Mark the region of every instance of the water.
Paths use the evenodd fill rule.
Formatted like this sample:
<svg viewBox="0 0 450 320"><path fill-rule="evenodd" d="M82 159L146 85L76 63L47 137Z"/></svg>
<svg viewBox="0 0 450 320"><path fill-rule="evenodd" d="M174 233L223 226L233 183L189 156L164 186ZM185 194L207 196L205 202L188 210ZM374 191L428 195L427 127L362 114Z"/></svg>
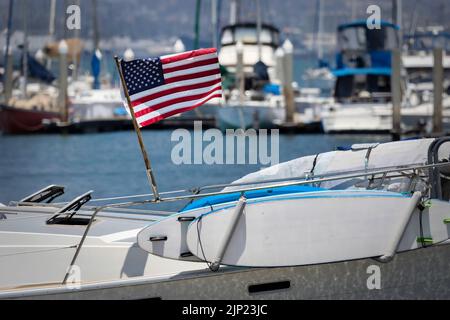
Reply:
<svg viewBox="0 0 450 320"><path fill-rule="evenodd" d="M94 190L94 198L140 194L150 192L144 169L144 165L136 137L133 131L100 134L68 135L0 136L0 203L7 203L12 200L17 200L50 184L58 184L66 186L66 194L60 199L67 200L90 190ZM170 141L171 131L144 131L143 135L153 166L160 191L190 188L209 184L228 183L261 168L259 165L176 165L172 163L171 156L172 147L177 143ZM334 150L337 146L376 141L381 142L390 140L390 136L382 135L318 135L280 135L280 162L291 160L301 156ZM178 210L183 204L170 204L166 209Z"/></svg>

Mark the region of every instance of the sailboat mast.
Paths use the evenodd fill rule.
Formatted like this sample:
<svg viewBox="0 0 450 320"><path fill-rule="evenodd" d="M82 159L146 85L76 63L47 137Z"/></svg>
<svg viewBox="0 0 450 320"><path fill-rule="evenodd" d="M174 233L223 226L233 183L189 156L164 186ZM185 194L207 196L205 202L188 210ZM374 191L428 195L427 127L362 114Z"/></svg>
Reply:
<svg viewBox="0 0 450 320"><path fill-rule="evenodd" d="M403 36L402 31L403 33L402 26L402 0L392 0L392 22L400 27L399 33L398 31L399 36L399 40L400 48L402 45Z"/></svg>
<svg viewBox="0 0 450 320"><path fill-rule="evenodd" d="M72 71L73 80L77 80L78 79L79 69L79 62L77 54L77 50L73 50L72 54L73 72ZM74 33L74 37L77 41L80 37L80 29L76 28L75 28ZM75 5L80 6L80 0L75 0Z"/></svg>
<svg viewBox="0 0 450 320"><path fill-rule="evenodd" d="M94 51L98 50L99 48L99 43L100 39L98 23L98 4L97 0L92 0L93 8L93 27L94 33L93 31L94 43Z"/></svg>
<svg viewBox="0 0 450 320"><path fill-rule="evenodd" d="M257 36L258 56L258 61L261 61L262 59L262 51L261 38L262 24L261 5L260 0L256 0L256 4L257 20Z"/></svg>
<svg viewBox="0 0 450 320"><path fill-rule="evenodd" d="M23 29L24 35L23 40L23 44L22 67L22 81L21 86L23 96L25 99L27 95L27 91L28 69L28 4L28 0L22 0L23 23Z"/></svg>
<svg viewBox="0 0 450 320"><path fill-rule="evenodd" d="M229 24L232 25L236 24L238 21L238 0L231 0L230 7L230 17Z"/></svg>
<svg viewBox="0 0 450 320"><path fill-rule="evenodd" d="M12 26L13 4L14 4L13 0L9 1L8 17L7 26L6 41L6 45L4 55L4 71L5 69L4 76L4 86L3 86L5 102L7 103L10 98L11 93L12 73L12 68L9 67L12 66L12 56L10 46L10 41L12 30Z"/></svg>
<svg viewBox="0 0 450 320"><path fill-rule="evenodd" d="M5 65L6 67L8 58L8 54L10 50L10 42L12 30L12 22L13 6L14 2L13 0L9 0L8 19L7 25L6 40L6 46L4 56Z"/></svg>
<svg viewBox="0 0 450 320"><path fill-rule="evenodd" d="M322 16L323 10L323 5L321 0L318 0L317 7L318 21L317 40L317 51L318 59L319 63L321 63L323 59L322 37L323 29L323 14Z"/></svg>
<svg viewBox="0 0 450 320"><path fill-rule="evenodd" d="M92 58L91 63L92 74L94 78L93 89L100 89L101 87L100 77L101 71L101 64L102 54L101 56L99 41L100 43L100 38L98 22L98 4L97 0L93 0L92 4L93 6L93 30L94 28L93 37L93 54Z"/></svg>
<svg viewBox="0 0 450 320"><path fill-rule="evenodd" d="M56 0L50 0L50 7L49 24L48 35L49 39L49 43L53 43L55 40L55 30L56 10ZM46 66L50 71L52 60L48 57L47 57L46 62Z"/></svg>
<svg viewBox="0 0 450 320"><path fill-rule="evenodd" d="M50 42L54 42L55 28L56 8L56 0L51 0L50 7L49 27L49 34Z"/></svg>
<svg viewBox="0 0 450 320"><path fill-rule="evenodd" d="M351 21L354 21L356 18L356 5L355 0L352 0L351 3Z"/></svg>
<svg viewBox="0 0 450 320"><path fill-rule="evenodd" d="M200 29L200 22L201 4L201 0L197 0L196 3L195 23L194 29L195 33L194 49L198 49L199 47Z"/></svg>
<svg viewBox="0 0 450 320"><path fill-rule="evenodd" d="M217 0L211 0L211 9L212 29L212 47L216 48L218 47L217 26L218 17L217 6Z"/></svg>

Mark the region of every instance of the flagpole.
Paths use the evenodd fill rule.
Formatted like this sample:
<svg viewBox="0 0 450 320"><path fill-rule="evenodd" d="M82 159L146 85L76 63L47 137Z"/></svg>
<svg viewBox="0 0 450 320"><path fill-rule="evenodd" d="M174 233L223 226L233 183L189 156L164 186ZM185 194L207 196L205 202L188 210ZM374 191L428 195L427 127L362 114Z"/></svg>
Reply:
<svg viewBox="0 0 450 320"><path fill-rule="evenodd" d="M146 151L141 132L134 113L132 107L131 101L122 70L120 63L120 59L116 56L114 58L116 63L117 69L120 76L121 82L130 112L132 119L133 125L136 133L143 157L146 168L147 177L155 198L155 200L160 200L160 196L158 190L151 166L150 160Z"/></svg>

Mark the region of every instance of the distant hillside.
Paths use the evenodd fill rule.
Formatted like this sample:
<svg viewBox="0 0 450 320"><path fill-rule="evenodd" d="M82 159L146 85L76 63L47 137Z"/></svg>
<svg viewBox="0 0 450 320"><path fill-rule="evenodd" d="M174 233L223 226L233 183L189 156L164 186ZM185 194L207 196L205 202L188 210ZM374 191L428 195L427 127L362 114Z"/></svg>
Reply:
<svg viewBox="0 0 450 320"><path fill-rule="evenodd" d="M194 32L195 0L98 0L99 10L100 31L102 38L107 39L114 36L129 36L135 39L158 39L179 36L193 37ZM316 13L316 0L285 0L277 2L268 0L262 0L264 20L275 24L286 31L296 30L305 33L314 31ZM383 20L391 20L391 0L323 0L325 31L333 32L337 24L348 21L354 18L364 18L366 9L369 4L379 4L382 9ZM446 19L450 12L450 3L446 0L416 0L414 1L403 1L404 7L404 28L408 29L415 25L440 24L450 28L450 20ZM24 1L28 4L28 18L30 32L34 34L46 34L48 30L50 0L19 0L15 0L16 8L14 16L14 29L22 29L23 23L22 5ZM82 28L81 33L83 37L90 37L92 32L92 0L79 0L82 10ZM208 42L211 35L210 21L211 9L211 0L202 0L201 38ZM57 33L60 38L64 34L65 5L75 3L77 0L58 0ZM251 20L255 18L254 1L250 0L244 0L242 6L241 15L243 20ZM0 0L0 31L5 29L8 4L9 0ZM228 23L229 5L229 0L222 0L221 25Z"/></svg>

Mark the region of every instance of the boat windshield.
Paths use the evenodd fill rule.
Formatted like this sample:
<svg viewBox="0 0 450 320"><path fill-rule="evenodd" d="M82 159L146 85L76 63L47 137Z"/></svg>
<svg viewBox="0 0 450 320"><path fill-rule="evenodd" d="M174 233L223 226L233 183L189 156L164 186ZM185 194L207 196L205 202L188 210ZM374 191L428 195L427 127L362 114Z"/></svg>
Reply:
<svg viewBox="0 0 450 320"><path fill-rule="evenodd" d="M239 26L227 28L223 30L222 37L221 41L222 45L229 45L234 44L240 41L246 44L257 44L257 32L256 27L250 26ZM274 46L278 46L279 42L279 35L276 31L266 27L262 27L260 38L262 44L270 45Z"/></svg>
<svg viewBox="0 0 450 320"><path fill-rule="evenodd" d="M338 41L341 51L349 50L372 51L390 50L394 48L398 47L397 31L393 27L384 26L380 29L369 29L365 26L355 26L353 27L348 27L343 29L338 32Z"/></svg>
<svg viewBox="0 0 450 320"><path fill-rule="evenodd" d="M338 77L336 81L335 92L335 97L338 102L370 102L381 103L390 101L391 96L390 77L386 75L368 74L360 74L356 75L351 75Z"/></svg>
<svg viewBox="0 0 450 320"><path fill-rule="evenodd" d="M431 52L435 48L442 48L446 51L450 51L450 34L441 32L434 32L422 33L410 35L406 35L404 41L405 46L408 52L412 53L419 52Z"/></svg>

